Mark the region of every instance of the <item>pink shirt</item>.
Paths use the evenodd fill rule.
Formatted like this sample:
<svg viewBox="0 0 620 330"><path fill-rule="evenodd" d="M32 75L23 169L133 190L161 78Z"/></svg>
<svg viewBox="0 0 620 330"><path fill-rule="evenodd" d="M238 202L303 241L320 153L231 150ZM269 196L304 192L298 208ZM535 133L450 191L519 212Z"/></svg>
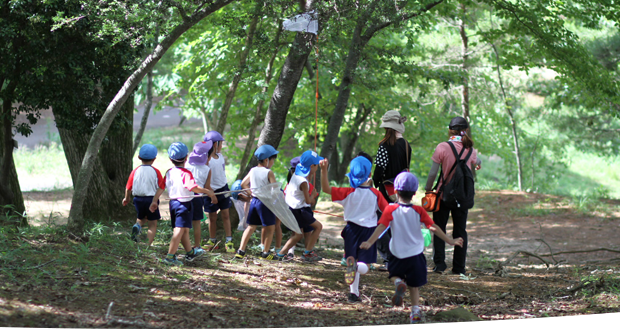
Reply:
<svg viewBox="0 0 620 330"><path fill-rule="evenodd" d="M445 183L449 182L453 175L454 171L448 176L448 173L454 164L456 159L452 150L448 142L442 142L438 144L432 157L433 162L441 164L442 169L444 178L441 181L437 189L439 189ZM478 150L474 149L468 161L467 166L471 169L473 164L476 164L477 160L477 151ZM463 147L462 143L453 141L453 144L457 152L457 154L460 153ZM462 155L460 159L464 159L467 155L469 151L465 150Z"/></svg>

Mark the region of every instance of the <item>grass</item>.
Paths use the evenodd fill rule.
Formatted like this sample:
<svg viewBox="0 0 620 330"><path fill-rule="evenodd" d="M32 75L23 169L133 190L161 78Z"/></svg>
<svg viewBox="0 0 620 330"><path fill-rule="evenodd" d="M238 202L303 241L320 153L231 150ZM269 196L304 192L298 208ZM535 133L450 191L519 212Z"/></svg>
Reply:
<svg viewBox="0 0 620 330"><path fill-rule="evenodd" d="M49 145L39 145L33 149L25 148L20 148L15 151L14 157L17 173L22 191L31 191L38 190L42 191L63 189L72 186L71 176L62 146L52 141Z"/></svg>

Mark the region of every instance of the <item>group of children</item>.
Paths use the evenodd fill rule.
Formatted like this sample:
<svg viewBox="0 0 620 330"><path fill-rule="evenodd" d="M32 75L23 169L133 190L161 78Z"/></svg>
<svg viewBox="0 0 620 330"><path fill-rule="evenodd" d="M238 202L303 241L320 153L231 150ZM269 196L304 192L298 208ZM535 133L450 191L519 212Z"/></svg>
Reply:
<svg viewBox="0 0 620 330"><path fill-rule="evenodd" d="M419 288L427 283L427 270L421 226L423 224L448 244L462 246L462 238L451 239L437 226L422 207L412 205L411 201L418 188L418 180L411 172L401 172L394 182L398 203L389 204L378 190L372 187L371 173L372 158L364 153L352 160L348 175L350 187L331 187L327 175L329 162L310 150L293 159L289 171L289 181L284 190L284 197L302 233L294 232L283 246L280 221L264 202L268 197L260 188L277 182L271 169L279 151L269 145L260 146L255 153L258 163L240 183L243 192L237 195L239 199L248 201L247 223L238 250L234 250L228 210L232 205L226 180L224 159L221 153L223 138L220 133L213 131L206 134L202 142L197 143L189 156L187 146L178 142L169 146L168 155L174 166L163 175L152 166L158 150L148 143L140 148L139 157L143 164L132 172L128 181L123 205L127 205L132 192L138 220L132 229L132 238L136 239L143 225L148 224L149 246L153 241L160 216L158 208L159 198L166 188L169 194L171 222L174 229L167 256L162 262L172 265L183 265L175 256L180 242L186 251L185 261L190 261L206 252L201 246L200 222L204 217L203 208L209 218L209 239L206 245L208 251L216 248L216 221L218 209L223 220L226 237L225 252L235 252L235 258L245 258L247 245L253 232L262 225L260 259L284 261L294 259L294 246L304 238L305 248L301 260L311 262L322 260L313 249L322 230L322 224L314 218L313 207L319 194L309 181L320 166L322 192L331 195L331 200L343 206L346 225L342 231L346 261L345 282L350 286L349 303L358 302L360 277L368 272L369 265L377 261L376 241L389 226L393 229L389 247L393 257L388 264L389 277L396 289L391 302L400 307L408 287L412 302L410 318L412 324L420 321ZM190 244L189 230L194 227L194 246ZM269 252L275 234L275 253Z"/></svg>

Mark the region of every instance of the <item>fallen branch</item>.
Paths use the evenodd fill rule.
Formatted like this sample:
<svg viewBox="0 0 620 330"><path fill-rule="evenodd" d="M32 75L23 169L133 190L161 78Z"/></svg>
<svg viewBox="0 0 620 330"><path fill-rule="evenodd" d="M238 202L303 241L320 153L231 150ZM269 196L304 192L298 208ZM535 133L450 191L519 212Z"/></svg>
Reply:
<svg viewBox="0 0 620 330"><path fill-rule="evenodd" d="M554 262L554 264L558 264L558 262L554 257L554 255L551 246L543 239L536 239L539 241L545 244L548 248L550 252L549 254Z"/></svg>
<svg viewBox="0 0 620 330"><path fill-rule="evenodd" d="M597 249L583 250L576 250L570 251L556 252L555 255L564 254L565 254L586 253L604 251L618 253L620 253L620 250L617 250L605 248L595 248ZM552 256L549 254L543 254L540 256Z"/></svg>
<svg viewBox="0 0 620 330"><path fill-rule="evenodd" d="M508 275L507 272L504 267L520 254L523 254L530 257L534 257L540 260L549 268L550 266L549 262L548 262L540 256L534 253L522 250L517 250L519 251L514 252L505 262L499 263L495 269L495 274L501 276L499 277L504 277Z"/></svg>

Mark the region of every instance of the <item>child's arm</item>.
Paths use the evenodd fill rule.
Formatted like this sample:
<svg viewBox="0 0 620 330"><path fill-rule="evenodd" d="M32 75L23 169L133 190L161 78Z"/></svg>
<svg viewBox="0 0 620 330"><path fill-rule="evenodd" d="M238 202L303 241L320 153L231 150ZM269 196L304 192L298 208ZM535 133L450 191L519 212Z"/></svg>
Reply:
<svg viewBox="0 0 620 330"><path fill-rule="evenodd" d="M218 202L217 196L214 193L211 189L202 188L198 186L197 186L190 190L195 193L201 193L205 194L211 198L212 204L217 204Z"/></svg>
<svg viewBox="0 0 620 330"><path fill-rule="evenodd" d="M360 248L366 250L370 248L376 241L379 237L385 230L387 228L384 224L379 224L376 228L371 237L366 241L361 243Z"/></svg>
<svg viewBox="0 0 620 330"><path fill-rule="evenodd" d="M332 192L331 187L329 183L328 176L328 168L329 164L327 159L324 159L320 161L319 165L321 169L321 183L322 191L326 193L331 195Z"/></svg>
<svg viewBox="0 0 620 330"><path fill-rule="evenodd" d="M126 189L125 191L125 195L123 200L122 201L122 205L125 206L127 205L130 199L131 190L130 189Z"/></svg>
<svg viewBox="0 0 620 330"><path fill-rule="evenodd" d="M309 185L307 182L303 182L302 184L301 182L300 189L304 194L304 198L306 203L312 205L314 202L315 204L315 198L309 194ZM316 194L316 190L315 188L315 192Z"/></svg>
<svg viewBox="0 0 620 330"><path fill-rule="evenodd" d="M245 176L241 183L241 185L243 189L247 189L250 188L250 176L248 172L248 175Z"/></svg>
<svg viewBox="0 0 620 330"><path fill-rule="evenodd" d="M164 191L165 190L160 187L161 188L158 188L156 193L154 197L153 198L151 205L149 207L150 213L155 212L158 206L158 203L157 203L161 195L162 195Z"/></svg>
<svg viewBox="0 0 620 330"><path fill-rule="evenodd" d="M451 245L457 245L460 247L464 246L463 245L463 240L461 237L454 239L449 238L443 231L442 229L435 224L434 224L428 229L430 230L441 239L445 242Z"/></svg>
<svg viewBox="0 0 620 330"><path fill-rule="evenodd" d="M268 173L268 179L269 183L276 183L275 175L274 175L273 171L270 170Z"/></svg>

